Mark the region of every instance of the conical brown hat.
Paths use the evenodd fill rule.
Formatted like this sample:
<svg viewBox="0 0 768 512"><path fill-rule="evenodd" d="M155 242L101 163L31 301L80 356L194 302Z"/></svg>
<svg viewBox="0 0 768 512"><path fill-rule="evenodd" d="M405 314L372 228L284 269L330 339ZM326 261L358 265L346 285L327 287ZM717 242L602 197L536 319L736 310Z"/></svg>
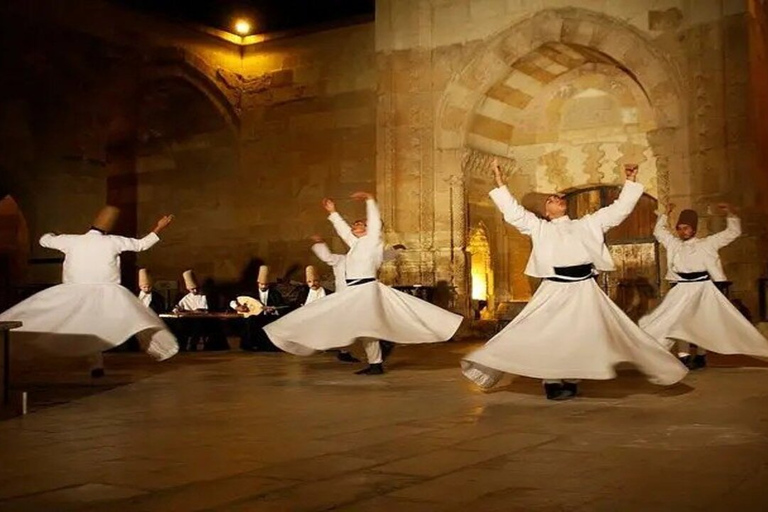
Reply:
<svg viewBox="0 0 768 512"><path fill-rule="evenodd" d="M269 267L265 265L263 265L259 267L259 269L257 281L258 283L262 283L264 284L269 283Z"/></svg>
<svg viewBox="0 0 768 512"><path fill-rule="evenodd" d="M141 268L138 272L138 281L139 287L146 286L152 286L153 281L151 276L146 268Z"/></svg>
<svg viewBox="0 0 768 512"><path fill-rule="evenodd" d="M193 270L186 270L183 274L184 284L185 282L185 286L189 291L189 289L198 288L198 283L195 275Z"/></svg>
<svg viewBox="0 0 768 512"><path fill-rule="evenodd" d="M119 216L120 210L116 207L108 205L101 209L92 223L92 226L106 233L112 232Z"/></svg>

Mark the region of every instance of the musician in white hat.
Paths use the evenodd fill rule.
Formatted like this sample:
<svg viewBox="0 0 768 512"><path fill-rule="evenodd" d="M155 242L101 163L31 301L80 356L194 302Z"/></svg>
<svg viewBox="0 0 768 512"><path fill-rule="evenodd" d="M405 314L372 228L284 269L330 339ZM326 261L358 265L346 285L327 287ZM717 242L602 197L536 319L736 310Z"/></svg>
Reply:
<svg viewBox="0 0 768 512"><path fill-rule="evenodd" d="M154 281L151 275L145 267L138 270L138 282L139 290L138 297L144 306L152 310L158 315L165 312L165 300L163 296L153 289Z"/></svg>
<svg viewBox="0 0 768 512"><path fill-rule="evenodd" d="M639 326L670 349L675 349L681 362L694 371L705 367L707 350L724 354L741 354L768 357L768 342L719 289L727 280L718 251L741 236L741 223L730 205L724 203L717 206L726 216L726 229L706 237L698 238L698 215L693 209L682 210L675 225L674 233L668 228L668 217L674 208L674 204L668 204L666 214L659 215L654 232L655 237L666 250L668 269L666 279L673 283L673 287L654 311L640 319Z"/></svg>
<svg viewBox="0 0 768 512"><path fill-rule="evenodd" d="M236 311L247 315L246 322L246 330L241 340L241 349L249 351L278 351L264 332L264 327L278 318L285 313L288 307L283 297L277 289L271 285L269 266L261 265L258 272L256 293L244 296L257 300L255 304L257 311L251 311L251 306L236 299L230 302L230 307Z"/></svg>
<svg viewBox="0 0 768 512"><path fill-rule="evenodd" d="M182 277L187 293L178 302L174 310L175 313L184 312L202 312L208 310L207 296L203 294L198 282L197 278L193 270L190 269L183 272Z"/></svg>
<svg viewBox="0 0 768 512"><path fill-rule="evenodd" d="M120 285L120 254L124 252L136 252L148 250L160 240L158 234L170 224L173 216L160 217L152 232L140 239L110 235L120 211L109 205L99 212L91 227L85 234L69 235L44 234L40 240L41 246L64 252L62 284L43 290L0 315L0 321L13 320L23 322L23 327L11 333L13 351L21 357L31 357L40 352L60 356L87 356L92 362L92 374L95 378L104 374L101 352L123 344L135 334L149 355L161 361L171 357L179 351L175 338L156 314L146 307L130 292Z"/></svg>
<svg viewBox="0 0 768 512"><path fill-rule="evenodd" d="M626 180L618 199L611 205L579 219L569 219L565 198L551 194L530 211L519 204L504 183L500 167L494 160L493 169L497 187L489 194L507 222L532 239L532 251L525 273L543 280L530 302L511 323L479 349L466 356L462 362L463 375L485 389L495 385L505 373L543 379L546 398L553 400L571 399L578 394L578 379L613 379L616 375L615 366L624 362L632 363L654 383L664 385L676 383L686 375L687 369L660 344L631 321L599 287L593 278L598 271L612 271L615 266L604 240L605 233L629 216L643 193L643 186L636 182L637 166L625 166Z"/></svg>
<svg viewBox="0 0 768 512"><path fill-rule="evenodd" d="M317 351L349 346L358 339L363 339L370 365L358 373L365 375L377 375L383 373L383 359L380 348L376 354L372 349L380 346L379 339L402 343L428 343L446 341L451 338L462 322L462 317L414 297L395 290L378 282L377 275L384 258L381 217L373 194L357 191L351 198L365 201L367 218L348 225L338 213L332 200L324 199L323 204L336 231L349 248L345 260L345 290L299 309L265 328L272 342L284 350L297 355L309 355Z"/></svg>

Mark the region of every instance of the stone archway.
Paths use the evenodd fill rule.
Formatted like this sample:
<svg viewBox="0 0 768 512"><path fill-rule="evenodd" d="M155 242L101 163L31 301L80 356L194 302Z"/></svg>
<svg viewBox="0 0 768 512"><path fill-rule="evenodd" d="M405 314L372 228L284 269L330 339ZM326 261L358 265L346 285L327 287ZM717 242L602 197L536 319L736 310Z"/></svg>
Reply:
<svg viewBox="0 0 768 512"><path fill-rule="evenodd" d="M632 27L607 16L580 9L541 11L497 34L478 49L466 65L449 83L439 104L435 125L436 158L442 163L436 170L436 179L452 183L456 202L472 195L470 188L479 184L474 173L471 178L465 165L467 152L513 158L521 145L552 143L552 126L568 121L568 113L562 109L570 98L566 94L554 98L553 89L580 79L587 81L602 77L604 84L580 89L603 94L607 83L612 79L621 90L611 91L619 109L631 102L637 107L635 125L642 126L642 145L636 139L623 141L625 153L615 155L605 169L595 167L591 176L567 176L558 170L558 151L532 159L527 172L515 177L518 193L532 190L555 191L582 184L616 181L623 161L634 160L647 167L645 176L653 178L646 184L658 200L666 201L670 165L683 165L686 143L682 127L683 112L679 96L678 72L644 35ZM467 245L466 226L472 224L471 206L454 210L451 228L452 247L461 248ZM548 100L538 121L520 114L543 99ZM522 268L520 263L497 276L501 290ZM551 159L543 165L554 170L547 185L536 169L542 165L541 157ZM465 275L465 261L452 257L454 275ZM458 294L467 296L466 283L457 283ZM506 299L512 299L516 295L511 284ZM503 255L510 260L508 251Z"/></svg>

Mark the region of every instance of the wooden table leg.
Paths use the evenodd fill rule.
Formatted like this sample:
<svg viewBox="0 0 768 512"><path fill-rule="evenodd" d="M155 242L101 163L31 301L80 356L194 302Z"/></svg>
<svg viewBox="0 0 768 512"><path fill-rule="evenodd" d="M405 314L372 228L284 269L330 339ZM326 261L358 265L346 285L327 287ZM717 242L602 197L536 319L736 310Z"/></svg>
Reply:
<svg viewBox="0 0 768 512"><path fill-rule="evenodd" d="M3 338L4 345L3 350L4 357L3 364L4 373L3 374L3 404L7 406L10 401L10 347L9 330L5 330Z"/></svg>

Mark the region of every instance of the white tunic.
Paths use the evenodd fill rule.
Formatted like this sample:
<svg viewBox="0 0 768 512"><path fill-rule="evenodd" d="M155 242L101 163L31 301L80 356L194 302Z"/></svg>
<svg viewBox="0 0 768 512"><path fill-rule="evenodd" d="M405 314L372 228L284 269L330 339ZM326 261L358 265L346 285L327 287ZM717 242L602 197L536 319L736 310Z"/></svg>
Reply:
<svg viewBox="0 0 768 512"><path fill-rule="evenodd" d="M298 355L309 355L319 351L351 345L357 338L375 338L401 343L428 343L446 341L452 337L462 322L462 317L412 296L395 290L375 280L361 285L349 286L345 284L342 292L333 294L322 300L313 302L268 325L264 329L273 343L283 350ZM344 260L347 279L375 278L382 262L384 245L381 239L381 222L377 204L372 200L366 201L368 231L366 236L358 238L351 234L351 229L336 212L329 217L340 236L351 247ZM338 258L330 258L331 253L324 244L314 244L313 249L324 262L334 261L334 272L341 262ZM336 274L337 284L341 276Z"/></svg>
<svg viewBox="0 0 768 512"><path fill-rule="evenodd" d="M130 292L120 285L120 252L147 250L160 239L153 232L140 240L103 234L95 229L81 235L60 235L46 234L39 240L42 246L64 251L63 283L39 292L0 315L0 320L17 320L23 322L23 327L12 332L15 355L31 356L40 351L60 356L91 356L121 344L135 334L147 348L147 352L158 360L164 360L174 355L179 350L175 338L156 314L146 307Z"/></svg>
<svg viewBox="0 0 768 512"><path fill-rule="evenodd" d="M614 270L615 266L609 251L604 242L604 233L621 223L632 211L643 192L643 185L628 180L624 186L618 199L611 205L576 220L567 217L562 217L553 222L544 221L521 206L512 196L506 186L492 190L490 196L502 213L505 221L517 228L521 233L532 237L533 249L524 273L530 276L543 278L556 276L553 266L578 265L580 260L594 264L595 268L602 271ZM572 250L577 256L569 255Z"/></svg>
<svg viewBox="0 0 768 512"><path fill-rule="evenodd" d="M741 235L741 223L739 218L734 215L727 216L727 226L725 230L705 238L694 238L684 241L673 234L667 227L667 215L661 214L658 218L654 231L654 235L667 251L668 270L666 279L670 281L677 281L682 280L677 272L694 272L707 271L714 282L727 281L726 275L723 270L718 251L732 242Z"/></svg>
<svg viewBox="0 0 768 512"><path fill-rule="evenodd" d="M335 289L336 292L340 292L346 288L346 256L340 254L332 253L329 247L324 243L316 243L311 248L315 255L322 261L331 267L334 275Z"/></svg>
<svg viewBox="0 0 768 512"><path fill-rule="evenodd" d="M742 354L768 357L768 341L760 333L729 301L710 280L699 282L682 282L678 272L698 272L707 271L714 281L725 281L726 277L717 251L740 235L740 220L732 215L728 217L727 227L724 231L702 239L681 240L668 230L666 215L660 215L654 233L657 239L667 250L669 264L668 279L679 283L667 293L662 302L654 311L640 319L639 324L644 330L671 349L677 340L695 344L710 351L725 354Z"/></svg>
<svg viewBox="0 0 768 512"><path fill-rule="evenodd" d="M322 298L326 297L326 290L320 286L319 288L315 289L310 288L306 299L304 305L310 304L311 303Z"/></svg>
<svg viewBox="0 0 768 512"><path fill-rule="evenodd" d="M152 298L152 293L147 293L143 291L140 291L138 297L140 301L145 307L149 308Z"/></svg>
<svg viewBox="0 0 768 512"><path fill-rule="evenodd" d="M544 281L526 306L512 322L485 345L467 356L462 362L464 375L482 387L491 387L506 373L546 379L610 379L616 376L615 366L629 361L646 374L652 382L665 385L672 384L682 379L688 371L667 350L637 326L606 296L592 278L570 283ZM555 277L554 268L590 263L603 270L612 269L614 264L604 243L604 232L622 222L631 212L642 193L642 185L627 181L617 201L611 205L578 220L563 217L551 223L540 219L520 206L505 187L495 189L490 195L509 223L533 239L533 248L526 273L536 277Z"/></svg>
<svg viewBox="0 0 768 512"><path fill-rule="evenodd" d="M382 224L379 210L374 200L370 199L366 201L367 223L367 234L362 237L356 237L352 232L351 228L337 212L331 213L328 218L332 223L337 233L349 248L346 257L346 280L354 279L375 278L383 260L384 245L381 236Z"/></svg>
<svg viewBox="0 0 768 512"><path fill-rule="evenodd" d="M181 311L187 311L208 310L207 296L200 294L194 294L190 291L177 303L177 309Z"/></svg>

